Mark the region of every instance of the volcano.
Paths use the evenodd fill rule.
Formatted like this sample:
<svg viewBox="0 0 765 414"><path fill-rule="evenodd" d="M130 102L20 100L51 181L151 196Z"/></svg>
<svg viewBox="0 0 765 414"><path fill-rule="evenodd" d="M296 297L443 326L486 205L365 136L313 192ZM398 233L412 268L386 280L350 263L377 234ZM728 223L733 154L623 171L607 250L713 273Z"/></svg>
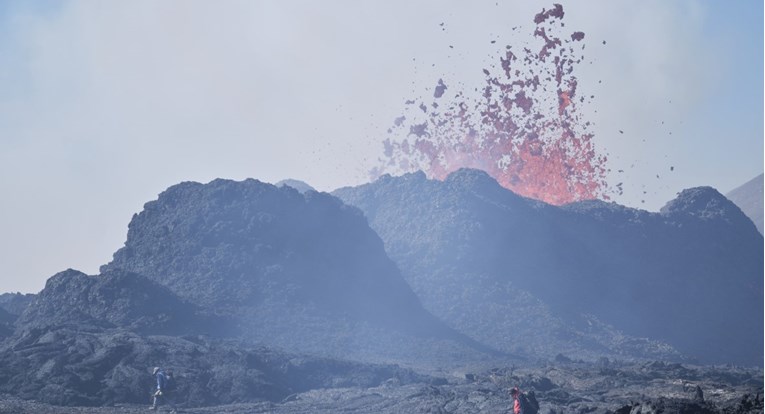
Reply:
<svg viewBox="0 0 765 414"><path fill-rule="evenodd" d="M685 190L657 214L600 201L579 202L558 207L516 195L482 171L463 169L449 175L444 181L428 179L422 172L395 177L385 176L370 184L336 190L334 194L365 212L371 224L385 242L385 247L428 309L454 327L478 339L502 348L544 352L551 343L553 349L578 341L591 340L594 348L620 353L625 345L634 345L641 352L660 352L672 348L705 362L762 364L763 239L749 219L733 204L712 187ZM552 329L540 315L548 311L572 331ZM613 328L617 335L586 336L600 325ZM636 342L620 335L658 340L662 343ZM557 332L561 340L550 342L549 332Z"/></svg>
<svg viewBox="0 0 765 414"><path fill-rule="evenodd" d="M563 20L565 13L560 3L549 9L544 9L534 17L534 27L523 47L507 46L497 53L497 59L483 70L483 88L472 91L460 89L457 85L450 87L443 79L439 79L431 99L408 99L403 115L397 117L389 130L390 137L383 141L383 152L378 166L369 172L373 179L385 173L397 174L422 170L431 178L443 180L451 173L461 168L472 168L484 170L502 185L518 194L558 205L586 199L607 199L612 191L605 178L608 171L607 157L596 148L591 122L584 119L580 107L591 102L594 96L580 90L576 69L585 59L585 32L568 30Z"/></svg>

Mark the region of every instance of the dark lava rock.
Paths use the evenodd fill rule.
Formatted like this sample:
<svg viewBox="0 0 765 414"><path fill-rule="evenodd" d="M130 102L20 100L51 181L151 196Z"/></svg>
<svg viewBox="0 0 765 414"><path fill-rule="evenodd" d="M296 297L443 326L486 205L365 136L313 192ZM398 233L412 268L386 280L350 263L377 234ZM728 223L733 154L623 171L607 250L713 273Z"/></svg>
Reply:
<svg viewBox="0 0 765 414"><path fill-rule="evenodd" d="M676 214L683 215L688 215L704 221L721 221L734 226L742 228L751 227L752 223L734 203L726 198L716 190L710 187L697 187L684 190L677 197L666 204L660 211L663 215L667 216Z"/></svg>
<svg viewBox="0 0 765 414"><path fill-rule="evenodd" d="M417 313L419 303L384 252L382 243L357 210L343 205L339 200L326 194L310 192L303 195L288 187L280 188L253 180L240 182L216 180L208 184L186 183L169 188L155 201L146 204L144 210L131 221L125 246L114 254L114 260L102 269L124 269L144 275L169 287L180 295L200 304L229 309L264 301L286 294L285 300L314 301L328 308L347 310L359 316L378 316L393 303L402 312Z"/></svg>
<svg viewBox="0 0 765 414"><path fill-rule="evenodd" d="M97 276L88 276L81 272L70 269L59 273L48 279L44 288L19 318L16 323L20 330L42 329L61 326L103 328L123 328L146 334L163 334L174 335L212 333L224 334L227 323L220 318L204 315L199 307L183 301L166 288L140 275L119 270L109 271Z"/></svg>
<svg viewBox="0 0 765 414"><path fill-rule="evenodd" d="M102 267L102 272L119 269L141 274L165 286L183 298L237 320L247 338L295 351L348 357L379 358L389 353L426 356L434 342L412 342L416 337L446 342L459 354L466 354L466 348L485 348L448 328L425 310L384 250L382 242L358 209L344 205L340 200L328 194L309 191L303 194L288 186L278 187L250 179L240 182L219 179L206 184L187 182L169 188L131 220L125 246L114 254L113 262Z"/></svg>
<svg viewBox="0 0 765 414"><path fill-rule="evenodd" d="M471 381L436 382L392 366L363 366L332 361L297 358L251 348L225 352L227 344L211 344L195 338L178 339L173 354L164 354L174 362L146 356L137 350L164 349L168 337L150 337L136 342L145 341L150 345L130 352L145 365L160 360L163 366L194 368L175 369L180 373L182 412L204 414L247 414L262 413L279 414L352 412L357 413L467 413L510 412L512 404L508 388L518 385L527 393L534 393L540 404L540 413L654 413L665 412L762 413L762 370L727 367L677 366L663 363L636 364L613 360L607 373L597 364L581 362L498 368L473 374ZM122 414L144 412L147 402L141 407L140 397L131 405L115 402L115 407L101 407L97 409L56 407L4 396L0 388L0 413L68 414L79 413ZM206 407L193 408L192 403L201 399L190 395L210 396L212 402L221 395L221 400L239 398L247 388L261 390L260 396L271 399L258 402L238 402ZM284 374L294 370L295 378L309 380L309 390L296 392L276 401L288 389L281 387ZM554 386L547 391L537 391L522 381L533 378L547 378ZM703 402L692 400L696 387L701 387L709 397ZM732 375L749 379L736 384L719 381ZM196 349L194 361L185 362L186 348ZM137 372L122 379L145 378L149 373ZM348 385L335 388L322 388L322 384ZM203 386L201 378L206 378L211 386ZM121 343L129 342L129 338L121 338ZM185 340L193 344L180 346ZM689 377L677 376L684 371ZM248 377L239 374L249 370ZM317 372L326 373L316 377Z"/></svg>
<svg viewBox="0 0 765 414"><path fill-rule="evenodd" d="M214 339L230 332L227 321L179 298L166 287L137 274L118 269L106 270L102 275L92 276L70 269L50 278L43 289L15 322L16 331L0 345L0 392L11 393L17 397L56 405L89 406L148 402L153 384L149 369L155 366L172 367L179 379L179 402L186 406L215 405L249 401L280 401L289 395L317 388L358 387L375 386L392 379L401 384L430 381L426 377L392 365L373 365L285 353L239 341Z"/></svg>
<svg viewBox="0 0 765 414"><path fill-rule="evenodd" d="M335 195L362 210L426 308L460 331L502 350L551 358L560 353L594 359L603 356L672 359L682 359L678 352L706 361L761 365L763 344L763 238L738 208L711 188L687 189L657 214L596 200L557 207L521 197L499 186L491 177L477 170L459 170L443 181L428 180L422 172L398 177L383 176L374 183L335 191Z"/></svg>
<svg viewBox="0 0 765 414"><path fill-rule="evenodd" d="M121 403L147 404L155 384L150 371L154 365L173 369L178 383L177 400L184 406L215 405L251 401L280 401L291 394L319 388L376 386L394 377L401 383L426 382L428 378L391 365L371 365L289 354L244 344L208 340L202 337L142 336L128 331L114 330L88 332L66 328L52 329L34 329L26 332L6 348L0 350L0 392L11 393L18 397L58 405L88 406Z"/></svg>

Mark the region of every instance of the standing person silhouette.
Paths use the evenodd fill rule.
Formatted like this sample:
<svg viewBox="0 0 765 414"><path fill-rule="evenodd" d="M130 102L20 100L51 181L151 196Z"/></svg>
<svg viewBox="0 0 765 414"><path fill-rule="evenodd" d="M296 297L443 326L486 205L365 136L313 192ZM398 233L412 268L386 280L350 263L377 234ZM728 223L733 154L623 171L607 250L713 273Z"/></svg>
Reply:
<svg viewBox="0 0 765 414"><path fill-rule="evenodd" d="M517 386L510 390L510 393L513 398L513 414L536 414L539 407L535 397L531 394L531 399L521 392Z"/></svg>
<svg viewBox="0 0 765 414"><path fill-rule="evenodd" d="M174 386L170 383L174 381L171 374L169 375L159 367L153 367L153 375L156 379L156 389L153 395L153 403L149 410L156 410L160 404L165 403L169 405L172 410L170 414L177 413L175 402L172 394Z"/></svg>

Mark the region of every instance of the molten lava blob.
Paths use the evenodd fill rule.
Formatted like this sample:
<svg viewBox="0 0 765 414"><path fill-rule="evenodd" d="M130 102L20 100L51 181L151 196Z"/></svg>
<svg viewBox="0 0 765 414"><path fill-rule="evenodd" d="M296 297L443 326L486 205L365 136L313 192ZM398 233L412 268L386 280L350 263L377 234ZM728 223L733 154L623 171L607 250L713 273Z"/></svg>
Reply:
<svg viewBox="0 0 765 414"><path fill-rule="evenodd" d="M596 151L589 123L581 119L577 104L588 103L584 96L580 97L575 69L583 60L585 34L579 31L562 35L564 14L562 6L556 4L552 10L544 10L535 16L532 41L537 44L518 51L507 45L495 64L483 69L484 85L475 98L463 91L458 91L451 97L447 96L448 86L443 79L439 79L432 94L434 101L426 103L407 100L406 114L396 118L389 131L394 137L384 140L384 155L379 166L370 172L373 178L386 173L401 173L420 169L432 178L443 179L450 173L460 168L476 168L486 171L503 186L521 195L558 205L585 199L608 199L608 187L605 179L607 158Z"/></svg>

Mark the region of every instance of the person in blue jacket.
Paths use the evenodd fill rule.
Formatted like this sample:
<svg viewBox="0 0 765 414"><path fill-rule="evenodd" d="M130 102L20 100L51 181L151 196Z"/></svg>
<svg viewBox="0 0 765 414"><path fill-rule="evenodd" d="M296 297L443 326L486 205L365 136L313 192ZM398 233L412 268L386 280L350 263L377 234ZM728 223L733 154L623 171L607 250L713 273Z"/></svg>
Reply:
<svg viewBox="0 0 765 414"><path fill-rule="evenodd" d="M171 413L176 413L176 406L172 394L174 386L170 384L175 380L167 373L159 367L153 367L153 375L156 379L156 389L153 395L153 403L150 410L156 410L160 404L165 403L169 405L172 409Z"/></svg>

